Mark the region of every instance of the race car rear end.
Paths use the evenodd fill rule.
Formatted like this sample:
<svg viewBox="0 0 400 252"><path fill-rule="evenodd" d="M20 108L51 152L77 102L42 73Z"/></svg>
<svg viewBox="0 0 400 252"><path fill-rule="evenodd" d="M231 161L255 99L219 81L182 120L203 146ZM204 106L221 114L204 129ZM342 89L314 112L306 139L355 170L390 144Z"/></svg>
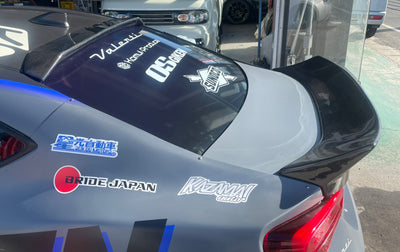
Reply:
<svg viewBox="0 0 400 252"><path fill-rule="evenodd" d="M234 61L175 37L147 27L138 19L119 21L104 17L69 11L40 8L0 8L0 19L7 17L0 28L8 30L0 35L0 48L6 48L0 58L0 198L4 200L0 213L0 248L13 251L188 251L364 251L364 246L360 223L347 181L349 168L373 149L379 139L380 123L374 108L358 83L342 68L320 57L289 67L270 71Z"/></svg>

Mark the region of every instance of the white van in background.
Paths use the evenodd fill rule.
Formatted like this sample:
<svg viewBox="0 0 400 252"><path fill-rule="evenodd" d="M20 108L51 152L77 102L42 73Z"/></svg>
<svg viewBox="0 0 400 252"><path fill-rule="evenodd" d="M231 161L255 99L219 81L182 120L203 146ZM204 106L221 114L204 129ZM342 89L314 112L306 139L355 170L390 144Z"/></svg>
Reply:
<svg viewBox="0 0 400 252"><path fill-rule="evenodd" d="M117 18L127 18L140 17L146 25L161 31L166 32L202 46L213 51L219 51L220 40L223 0L102 0L102 14Z"/></svg>
<svg viewBox="0 0 400 252"><path fill-rule="evenodd" d="M386 16L386 10L388 2L388 0L370 0L370 7L367 25L366 36L368 38L373 36L376 32L380 25L383 24L385 16Z"/></svg>

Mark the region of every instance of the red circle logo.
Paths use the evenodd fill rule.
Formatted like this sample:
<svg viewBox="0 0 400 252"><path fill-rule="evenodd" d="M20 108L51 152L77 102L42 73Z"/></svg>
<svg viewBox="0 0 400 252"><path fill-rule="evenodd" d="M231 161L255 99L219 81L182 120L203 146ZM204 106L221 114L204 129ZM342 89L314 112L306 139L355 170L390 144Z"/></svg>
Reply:
<svg viewBox="0 0 400 252"><path fill-rule="evenodd" d="M56 190L60 193L65 194L69 193L75 190L79 185L79 180L75 179L81 177L81 175L78 169L73 166L64 166L57 170L55 174L54 179L54 186Z"/></svg>

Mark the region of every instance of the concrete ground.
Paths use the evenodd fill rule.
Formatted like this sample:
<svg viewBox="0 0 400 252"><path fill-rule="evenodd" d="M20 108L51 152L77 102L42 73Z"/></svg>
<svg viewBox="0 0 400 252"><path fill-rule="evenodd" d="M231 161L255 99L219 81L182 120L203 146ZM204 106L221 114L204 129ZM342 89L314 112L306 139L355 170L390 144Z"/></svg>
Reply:
<svg viewBox="0 0 400 252"><path fill-rule="evenodd" d="M360 79L362 86L377 109L382 124L381 139L378 145L371 153L352 168L349 182L355 199L363 229L366 248L367 252L383 251L388 252L400 251L398 244L398 234L400 230L400 171L398 167L400 160L400 63L400 52L387 46L378 43L377 39L371 38L366 41L361 75ZM253 35L256 28L256 24L247 24L238 26L224 25L224 33L221 48L224 55L244 62L251 63L257 58L257 42Z"/></svg>
<svg viewBox="0 0 400 252"><path fill-rule="evenodd" d="M372 153L362 160L351 170L350 183L359 212L361 222L363 227L366 251L400 251L398 244L398 234L400 230L400 172L399 168L400 158L400 63L399 51L383 56L383 50L394 51L378 44L372 39L366 41L361 77L362 86L374 104L380 117L382 130L380 141Z"/></svg>

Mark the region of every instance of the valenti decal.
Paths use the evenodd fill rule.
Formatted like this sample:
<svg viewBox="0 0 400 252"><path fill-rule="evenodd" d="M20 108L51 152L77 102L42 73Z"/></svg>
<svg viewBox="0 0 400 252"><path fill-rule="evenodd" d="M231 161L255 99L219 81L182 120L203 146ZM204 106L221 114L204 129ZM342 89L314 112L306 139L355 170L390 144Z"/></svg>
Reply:
<svg viewBox="0 0 400 252"><path fill-rule="evenodd" d="M166 81L170 74L175 68L179 62L183 59L187 52L182 49L178 48L171 55L167 57L162 56L158 57L154 63L146 70L146 74L157 81L162 83Z"/></svg>
<svg viewBox="0 0 400 252"><path fill-rule="evenodd" d="M98 156L112 158L118 157L118 142L111 140L98 139L82 137L77 137L73 135L62 134L58 134L55 142L50 146L52 146L51 150L58 152L63 152L76 154Z"/></svg>
<svg viewBox="0 0 400 252"><path fill-rule="evenodd" d="M205 88L206 92L218 93L219 89L224 86L230 85L229 81L234 81L237 77L226 74L219 69L219 68L212 66L208 66L208 68L197 70L198 74L199 75L184 75L184 77L188 78L190 82L200 82L201 85Z"/></svg>
<svg viewBox="0 0 400 252"><path fill-rule="evenodd" d="M196 193L196 194L211 195L215 195L218 202L231 203L238 203L247 202L248 198L250 194L257 185L258 184L247 184L229 183L225 181L211 181L203 177L197 176L193 177L190 177L178 194L178 196L186 195Z"/></svg>
<svg viewBox="0 0 400 252"><path fill-rule="evenodd" d="M128 44L132 41L142 36L142 34L138 34L132 33L130 35L122 39L117 43L111 43L109 47L100 49L100 52L98 53L93 54L90 56L88 57L91 59L96 57L101 60L104 60L106 57L106 55L110 55L117 51L124 46Z"/></svg>
<svg viewBox="0 0 400 252"><path fill-rule="evenodd" d="M120 189L134 191L140 191L145 192L156 193L157 187L157 183L152 183L140 181L126 179L116 178L111 181L110 182L109 178L92 176L83 176L77 168L73 166L64 166L57 170L54 176L53 183L55 188L59 193L63 194L67 194L72 192L76 190L79 186L83 186L103 188Z"/></svg>

